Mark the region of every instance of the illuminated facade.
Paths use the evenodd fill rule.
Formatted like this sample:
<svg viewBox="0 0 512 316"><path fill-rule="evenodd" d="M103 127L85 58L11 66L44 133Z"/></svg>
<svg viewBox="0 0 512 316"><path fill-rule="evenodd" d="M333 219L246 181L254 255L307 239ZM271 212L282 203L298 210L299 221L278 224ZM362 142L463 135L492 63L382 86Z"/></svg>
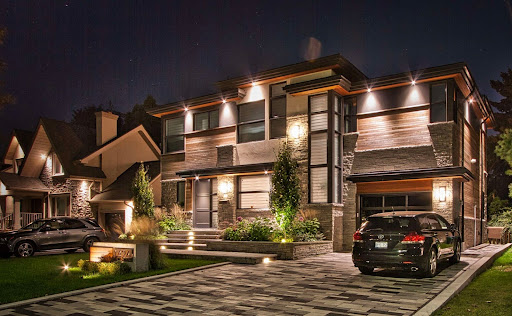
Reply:
<svg viewBox="0 0 512 316"><path fill-rule="evenodd" d="M485 143L487 128L492 127L494 118L487 100L479 94L467 66L461 63L370 79L339 54L269 70L249 76L218 82L218 93L160 106L148 112L162 119L163 142L161 163L162 177L162 204L169 206L176 202L192 215L192 225L197 228L224 228L239 217L250 218L269 215L270 174L280 143L288 142L299 162L302 195L301 208L320 220L325 235L333 242L335 251L350 250L354 230L366 217L377 212L408 210L434 210L461 227L466 247L486 241L486 186Z"/></svg>

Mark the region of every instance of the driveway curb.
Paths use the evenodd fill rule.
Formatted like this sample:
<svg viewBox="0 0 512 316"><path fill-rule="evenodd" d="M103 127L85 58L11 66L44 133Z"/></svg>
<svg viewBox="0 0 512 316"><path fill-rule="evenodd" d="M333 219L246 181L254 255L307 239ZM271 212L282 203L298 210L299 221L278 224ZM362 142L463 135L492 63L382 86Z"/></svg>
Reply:
<svg viewBox="0 0 512 316"><path fill-rule="evenodd" d="M105 289L123 286L146 281L149 281L160 278L187 273L203 270L213 268L220 266L231 264L231 262L223 262L177 271L161 274L140 278L129 280L113 283L92 287L60 293L39 297L0 305L0 310L3 310L23 305L26 305L40 302L42 301L59 299L64 297L86 293Z"/></svg>
<svg viewBox="0 0 512 316"><path fill-rule="evenodd" d="M484 256L466 269L460 272L453 282L447 286L447 287L414 314L414 316L426 316L430 315L442 307L452 298L464 289L473 279L492 266L495 260L511 247L512 243L502 245L501 249L494 253L490 254L484 254Z"/></svg>

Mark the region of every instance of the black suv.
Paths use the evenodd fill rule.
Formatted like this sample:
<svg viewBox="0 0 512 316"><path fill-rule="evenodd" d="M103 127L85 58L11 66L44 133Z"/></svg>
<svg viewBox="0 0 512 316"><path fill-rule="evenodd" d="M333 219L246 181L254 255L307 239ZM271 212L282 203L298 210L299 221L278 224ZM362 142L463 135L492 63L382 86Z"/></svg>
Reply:
<svg viewBox="0 0 512 316"><path fill-rule="evenodd" d="M456 227L437 214L430 212L398 211L377 214L370 216L353 235L353 246L352 257L354 265L364 274L371 274L375 268L397 268L421 272L424 276L431 277L436 274L438 260L448 259L453 263L460 262L461 244L460 235Z"/></svg>
<svg viewBox="0 0 512 316"><path fill-rule="evenodd" d="M87 253L92 243L98 241L102 241L106 239L105 231L92 219L83 219L63 217L37 220L19 230L10 232L0 233L0 256L5 258L10 257L13 253L19 257L27 257L31 256L37 251L52 249L63 249L70 253L82 247Z"/></svg>

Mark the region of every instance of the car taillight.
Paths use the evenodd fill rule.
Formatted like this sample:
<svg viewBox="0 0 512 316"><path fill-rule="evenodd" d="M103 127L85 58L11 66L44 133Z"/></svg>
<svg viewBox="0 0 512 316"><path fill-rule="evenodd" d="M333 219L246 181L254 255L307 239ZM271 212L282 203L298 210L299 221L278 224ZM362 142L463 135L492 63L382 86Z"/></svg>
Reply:
<svg viewBox="0 0 512 316"><path fill-rule="evenodd" d="M358 229L353 235L353 242L363 242L363 238L361 233L360 233Z"/></svg>
<svg viewBox="0 0 512 316"><path fill-rule="evenodd" d="M425 236L421 235L416 232L412 231L414 232L411 232L407 235L406 235L402 241L403 244L420 244L424 242L425 240Z"/></svg>

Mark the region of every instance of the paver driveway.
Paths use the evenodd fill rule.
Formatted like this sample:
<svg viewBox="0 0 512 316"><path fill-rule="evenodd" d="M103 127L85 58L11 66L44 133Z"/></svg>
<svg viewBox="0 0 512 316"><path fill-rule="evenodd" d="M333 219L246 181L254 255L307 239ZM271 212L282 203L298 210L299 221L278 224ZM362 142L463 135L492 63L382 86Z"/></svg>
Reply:
<svg viewBox="0 0 512 316"><path fill-rule="evenodd" d="M371 276L362 275L352 264L350 254L334 253L296 261L279 261L254 266L231 264L204 270L135 283L127 286L112 288L0 311L0 315L12 314L16 315L114 315L147 314L168 315L172 314L201 315L274 315L279 314L302 315L410 315L431 299L449 284L460 271L477 260L477 254L463 256L461 263L452 266L442 265L443 270L433 279L419 279L407 274L388 273L383 271Z"/></svg>

